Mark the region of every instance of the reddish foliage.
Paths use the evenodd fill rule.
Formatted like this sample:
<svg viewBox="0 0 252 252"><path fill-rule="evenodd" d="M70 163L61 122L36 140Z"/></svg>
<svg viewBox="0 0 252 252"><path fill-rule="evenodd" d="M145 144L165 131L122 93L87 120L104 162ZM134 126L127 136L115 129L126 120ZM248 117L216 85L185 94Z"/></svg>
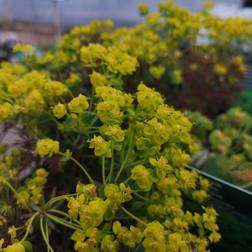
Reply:
<svg viewBox="0 0 252 252"><path fill-rule="evenodd" d="M190 50L185 53L181 59L184 83L180 90L176 93L176 99L174 102L175 106L179 108L184 108L199 111L208 116L213 117L220 113L225 112L238 96L242 88L241 80L244 78L244 72L232 62L232 57L208 53L198 50ZM227 73L221 76L214 73L213 68L216 63L225 66ZM197 69L193 70L190 66L193 64L197 64Z"/></svg>

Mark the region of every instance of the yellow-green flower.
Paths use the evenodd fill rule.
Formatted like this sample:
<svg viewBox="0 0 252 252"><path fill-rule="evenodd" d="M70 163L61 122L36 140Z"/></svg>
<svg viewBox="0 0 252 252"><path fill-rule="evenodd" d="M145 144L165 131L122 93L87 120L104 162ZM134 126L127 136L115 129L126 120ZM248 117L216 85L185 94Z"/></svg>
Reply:
<svg viewBox="0 0 252 252"><path fill-rule="evenodd" d="M117 252L119 248L119 242L112 236L114 235L105 235L102 240L101 245L101 251L106 252Z"/></svg>
<svg viewBox="0 0 252 252"><path fill-rule="evenodd" d="M45 86L45 89L48 95L53 96L51 97L57 96L61 96L66 93L68 89L67 88L64 84L58 81L48 81Z"/></svg>
<svg viewBox="0 0 252 252"><path fill-rule="evenodd" d="M8 119L14 115L15 113L15 111L13 105L10 104L10 103L4 102L6 103L0 104L0 120L4 120Z"/></svg>
<svg viewBox="0 0 252 252"><path fill-rule="evenodd" d="M155 221L148 224L144 231L144 234L145 238L143 242L143 247L144 247L146 252L164 252L166 251L166 247L164 233L164 227L157 221Z"/></svg>
<svg viewBox="0 0 252 252"><path fill-rule="evenodd" d="M89 104L87 100L87 97L81 94L78 94L80 95L74 98L68 103L68 107L71 112L76 113L80 113L86 110L89 106Z"/></svg>
<svg viewBox="0 0 252 252"><path fill-rule="evenodd" d="M227 74L227 70L225 66L220 64L215 64L213 68L213 72L216 74L221 76Z"/></svg>
<svg viewBox="0 0 252 252"><path fill-rule="evenodd" d="M3 249L4 252L25 252L25 247L19 242L15 243L11 245L10 245Z"/></svg>
<svg viewBox="0 0 252 252"><path fill-rule="evenodd" d="M143 2L141 3L140 3L137 5L138 9L140 15L143 16L147 15L149 12L149 8L148 4L147 4Z"/></svg>
<svg viewBox="0 0 252 252"><path fill-rule="evenodd" d="M104 125L100 127L100 131L102 135L108 137L108 139L114 142L122 142L124 139L125 135L125 131L121 129L118 125Z"/></svg>
<svg viewBox="0 0 252 252"><path fill-rule="evenodd" d="M111 150L109 142L105 141L101 136L94 136L90 141L89 148L94 148L95 154L97 156L111 157Z"/></svg>
<svg viewBox="0 0 252 252"><path fill-rule="evenodd" d="M149 69L149 71L154 78L156 79L160 79L163 75L165 72L165 67L163 66L151 66Z"/></svg>
<svg viewBox="0 0 252 252"><path fill-rule="evenodd" d="M18 45L17 43L13 49L14 52L29 53L33 52L34 51L34 47L32 45L26 44L22 44L18 43Z"/></svg>
<svg viewBox="0 0 252 252"><path fill-rule="evenodd" d="M149 170L147 169L142 165L136 165L131 171L131 179L133 179L141 190L145 191L149 191L151 188L153 183L153 179L151 175Z"/></svg>
<svg viewBox="0 0 252 252"><path fill-rule="evenodd" d="M94 66L100 62L97 61L104 59L105 56L107 51L106 48L99 44L89 44L88 46L84 46L82 47L80 52L81 54L81 59L83 63L87 66Z"/></svg>
<svg viewBox="0 0 252 252"><path fill-rule="evenodd" d="M93 71L92 74L89 75L91 84L95 87L102 86L110 86L111 84L105 75L102 74L95 71Z"/></svg>
<svg viewBox="0 0 252 252"><path fill-rule="evenodd" d="M65 104L59 103L53 107L53 113L56 118L60 119L66 115L66 113L67 113Z"/></svg>
<svg viewBox="0 0 252 252"><path fill-rule="evenodd" d="M46 139L42 139L37 142L35 152L42 157L47 156L51 157L53 154L57 154L59 151L59 142L48 138L44 138Z"/></svg>

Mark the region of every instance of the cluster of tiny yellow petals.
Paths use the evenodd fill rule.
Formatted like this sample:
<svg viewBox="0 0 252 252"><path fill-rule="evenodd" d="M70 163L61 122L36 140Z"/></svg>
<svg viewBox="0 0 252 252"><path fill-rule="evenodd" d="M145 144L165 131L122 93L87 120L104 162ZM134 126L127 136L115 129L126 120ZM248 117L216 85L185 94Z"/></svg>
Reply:
<svg viewBox="0 0 252 252"><path fill-rule="evenodd" d="M74 98L68 103L68 107L71 112L76 113L77 113L77 114L82 112L88 108L89 106L89 104L87 100L87 97L81 94L79 96Z"/></svg>
<svg viewBox="0 0 252 252"><path fill-rule="evenodd" d="M18 45L17 43L13 49L14 52L29 53L33 52L34 51L34 47L32 45L26 44L22 44L18 43Z"/></svg>
<svg viewBox="0 0 252 252"><path fill-rule="evenodd" d="M89 75L91 84L95 87L102 86L109 86L111 84L105 75L102 74L95 71L93 71L92 74Z"/></svg>
<svg viewBox="0 0 252 252"><path fill-rule="evenodd" d="M57 154L59 151L59 142L51 139L45 138L47 139L43 139L39 140L36 144L36 147L35 152L42 157L49 156L50 158L53 154Z"/></svg>
<svg viewBox="0 0 252 252"><path fill-rule="evenodd" d="M21 154L7 156L0 163L0 192L14 193L16 208L21 208L26 236L32 235L36 238L41 233L48 251L52 251L59 241L54 239L55 230L62 225L73 230L70 243L66 242L66 251L91 252L103 251L108 252L142 250L149 252L189 252L193 251L206 252L210 244L219 241L220 235L216 222L217 214L214 209L205 207L200 212L188 211L184 199L189 198L203 205L208 195L209 182L197 173L186 168L191 161L190 155L200 149L190 131L194 125L184 115L165 102L165 96L153 89L182 91L187 84L187 74L197 74L201 69L200 59L210 60L209 69L217 82L229 82L229 72L234 69L240 77L245 71L242 57L231 52L236 44L238 50L252 38L251 21L239 19L220 19L211 15L208 9L198 13L191 13L170 1L159 3L157 13L149 13L149 6L143 3L138 5L140 14L146 16L144 21L132 27L114 28L111 21L95 21L88 25L77 27L63 37L57 44L54 51L44 53L40 58L31 53L31 48L18 45L16 51L23 51L26 56L23 64L1 64L0 73L0 120L17 126L25 140ZM210 134L209 140L212 150L218 152L223 156L227 155L232 145L230 137L235 131L223 132L222 127ZM231 112L228 117L234 125L246 125L248 117L237 110ZM246 156L251 156L252 140L248 134L242 134L241 143ZM34 169L33 165L38 162L45 167L52 168L59 180L47 180L49 174L44 168ZM21 243L17 242L2 250L22 252L26 251ZM19 238L19 228L9 227L8 234L14 242ZM190 51L199 51L204 57L187 62L187 57ZM240 165L244 160L244 155L236 152L231 158L233 163ZM31 153L31 163L27 169L22 161ZM33 146L34 139L38 139L34 152L27 152L26 146ZM0 224L9 225L6 215L0 215ZM227 122L226 117L221 117L218 123L224 126ZM77 184L75 192L73 190L70 180ZM39 219L41 232L35 232ZM199 41L201 37L205 37L209 44ZM207 120L203 121L207 128L212 126ZM234 85L240 80L232 75ZM237 37L241 38L241 46L237 44ZM11 213L16 213L16 209L11 209ZM35 250L42 247L39 243ZM223 51L224 57L218 56ZM4 146L0 147L5 154ZM22 176L29 177L22 180Z"/></svg>
<svg viewBox="0 0 252 252"><path fill-rule="evenodd" d="M110 157L111 155L111 150L109 142L105 141L101 136L94 136L90 141L90 143L89 148L93 148L96 156L101 156Z"/></svg>
<svg viewBox="0 0 252 252"><path fill-rule="evenodd" d="M58 103L58 104L54 106L52 112L53 110L53 115L57 118L59 119L65 116L67 112L66 107L64 104L60 103Z"/></svg>
<svg viewBox="0 0 252 252"><path fill-rule="evenodd" d="M18 242L16 243L15 243L11 245L10 245L3 249L3 252L25 252L25 247L21 244L23 243Z"/></svg>
<svg viewBox="0 0 252 252"><path fill-rule="evenodd" d="M23 208L28 208L31 203L37 205L41 203L41 201L43 194L44 187L47 181L48 173L44 168L38 168L31 179L26 180L25 185L26 186L20 187L18 192L16 196L17 205Z"/></svg>
<svg viewBox="0 0 252 252"><path fill-rule="evenodd" d="M131 171L131 177L136 183L141 190L146 191L150 191L153 181L152 177L149 170L147 169L142 165L136 165Z"/></svg>

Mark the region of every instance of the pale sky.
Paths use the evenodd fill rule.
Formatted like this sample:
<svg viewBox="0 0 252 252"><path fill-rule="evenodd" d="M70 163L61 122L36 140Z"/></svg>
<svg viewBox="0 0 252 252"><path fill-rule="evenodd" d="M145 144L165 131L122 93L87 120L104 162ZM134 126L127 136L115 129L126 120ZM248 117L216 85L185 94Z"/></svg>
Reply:
<svg viewBox="0 0 252 252"><path fill-rule="evenodd" d="M59 2L61 21L62 23L77 24L84 23L93 19L101 19L110 18L122 22L130 23L140 20L136 8L137 3L144 1L142 0L72 0L58 0ZM14 19L18 19L41 22L52 22L53 8L52 0L0 0L0 19L4 18L5 7L4 3L8 2L11 3L11 12ZM240 5L242 1L238 0L215 0L220 13L227 16L229 12L233 12ZM193 11L200 10L203 0L174 0L179 4ZM160 0L145 0L145 2L149 3L152 10L154 10L156 4Z"/></svg>

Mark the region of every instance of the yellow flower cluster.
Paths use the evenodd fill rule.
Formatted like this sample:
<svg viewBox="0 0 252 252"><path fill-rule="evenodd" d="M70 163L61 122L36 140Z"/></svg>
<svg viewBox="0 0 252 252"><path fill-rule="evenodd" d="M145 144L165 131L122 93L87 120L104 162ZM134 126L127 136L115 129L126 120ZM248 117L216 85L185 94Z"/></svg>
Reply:
<svg viewBox="0 0 252 252"><path fill-rule="evenodd" d="M107 49L103 46L99 44L90 44L87 46L85 46L81 48L81 59L85 66L90 67L96 67L102 65L106 67L108 71L115 74L119 73L122 75L132 74L135 70L137 65L137 60L136 58L129 55L118 48L116 47L111 47Z"/></svg>
<svg viewBox="0 0 252 252"><path fill-rule="evenodd" d="M82 112L87 109L89 105L86 97L85 96L80 94L79 96L74 98L68 103L68 107L70 111L70 112L77 113L77 114Z"/></svg>
<svg viewBox="0 0 252 252"><path fill-rule="evenodd" d="M37 205L41 203L41 200L43 196L43 193L44 187L47 181L48 172L43 168L37 168L31 179L26 180L25 185L25 186L19 188L18 192L16 196L17 205L20 207L24 208L28 208L31 203Z"/></svg>
<svg viewBox="0 0 252 252"><path fill-rule="evenodd" d="M75 251L119 251L120 246L134 248L141 244L146 251L190 251L195 248L202 252L207 250L208 243L218 241L220 237L216 223L216 213L211 208L207 210L209 222L205 222L205 215L183 211L182 195L185 194L201 203L207 198L208 181L200 177L197 173L185 169L186 164L190 161L189 148L194 142L190 135L191 123L185 118L183 114L166 105L161 95L152 89L148 88L141 83L136 94L129 97L126 93L107 86L96 86L96 97L103 100L102 102L110 101L125 114L120 120L105 120L103 116L98 109L101 103L98 99L96 106L97 112L104 125L99 126L100 135L96 135L90 140L89 147L94 149L95 156L102 158L103 187L99 190L97 185L97 193L94 185L79 185L76 191L78 196L69 198L68 205L68 214L81 223L82 229L74 232L72 238L75 242ZM136 198L143 201L146 209L139 218L138 210L132 208L124 208L124 203L131 207ZM113 219L117 216L126 216L136 221L136 225L124 226L123 222ZM190 230L199 227L209 231L212 235L202 237L191 233ZM113 221L112 227L107 227L109 231L105 234L101 240L95 238L105 227L107 221ZM118 167L114 162L115 158L120 160L120 155L125 155ZM181 149L181 142L188 148ZM116 143L122 143L118 149ZM111 167L108 172L108 162ZM124 179L119 176L123 174Z"/></svg>
<svg viewBox="0 0 252 252"><path fill-rule="evenodd" d="M139 188L144 191L150 191L150 190L152 186L153 181L150 171L147 169L142 165L136 165L131 171L131 177L136 183Z"/></svg>
<svg viewBox="0 0 252 252"><path fill-rule="evenodd" d="M52 251L57 239L51 245L54 235L54 225L72 229L73 233L70 239L74 241L74 250L81 252L114 252L124 250L141 248L148 252L179 251L190 252L194 250L206 252L210 244L220 239L216 222L217 213L212 208L203 208L202 213L189 212L183 202L184 198L190 197L202 204L207 196L208 182L195 173L184 168L191 160L189 155L199 149L191 133L192 124L183 114L165 103L165 99L161 94L144 84L168 83L166 87L183 84L184 73L182 68L184 56L182 46L187 45L189 50L199 48L203 52L210 50L213 56L220 50L226 52L231 49L223 47L223 41L234 41L240 33L231 22L213 17L206 11L193 14L169 1L158 4L158 12L149 14L148 5L140 4L139 11L147 18L135 27L114 29L109 21L93 22L89 25L75 28L58 43L54 52L47 52L41 57L27 55L22 65L1 64L0 73L0 120L17 125L16 130L21 133L23 151L33 156L44 167L55 167L60 180L48 180L48 190L43 195L48 175L45 169L38 169L21 185L17 177L23 175L7 157L0 165L1 197L7 190L13 192L17 206L23 207L25 232L16 229L17 240L23 232L26 239L38 221L41 232L33 232L34 237L39 241L44 240L48 251ZM216 59L211 70L221 77L225 76L222 66L228 71L225 61ZM198 40L202 30L208 30L209 45L202 45ZM243 61L236 55L229 58L237 69L242 69ZM229 28L223 29L223 40L219 41L214 32L222 30L220 26L229 24ZM71 181L87 181L91 184L83 184L79 182L74 194ZM242 121L244 116L237 112L233 114L235 122ZM188 62L192 69L197 70L198 62ZM35 152L30 152L35 139L41 139L36 142ZM72 168L72 161L75 168L80 168L80 172L62 168ZM249 22L240 21L241 26L248 28ZM249 38L250 34L243 35L242 42ZM73 250L67 242L65 250ZM17 158L17 166L22 165L21 161ZM213 142L220 138L213 135ZM127 94L123 88L133 92ZM235 156L233 160L239 160L240 156ZM243 146L249 153L249 146ZM67 212L64 204L67 200ZM44 239L38 239L40 233ZM24 175L29 170L25 167ZM42 247L40 243L35 249ZM17 213L14 208L11 213Z"/></svg>
<svg viewBox="0 0 252 252"><path fill-rule="evenodd" d="M1 67L0 75L0 81L3 89L1 91L1 96L4 102L0 104L1 117L0 118L2 121L11 120L17 115L24 113L30 115L45 113L46 106L50 105L51 102L56 99L63 96L68 92L68 88L62 83L58 81L53 81L48 78L44 73L36 71L32 71L27 74L25 68L18 65L10 66L12 65L5 65ZM3 79L1 75L7 75Z"/></svg>
<svg viewBox="0 0 252 252"><path fill-rule="evenodd" d="M25 247L21 244L23 243L16 242L18 243L15 243L11 245L10 245L3 249L3 252L25 252Z"/></svg>
<svg viewBox="0 0 252 252"><path fill-rule="evenodd" d="M27 44L22 44L18 43L18 45L17 43L13 49L14 52L29 53L33 52L34 50L34 49L31 45Z"/></svg>
<svg viewBox="0 0 252 252"><path fill-rule="evenodd" d="M42 139L37 142L36 147L36 148L35 152L42 157L47 156L51 157L53 154L57 154L59 151L59 142L55 141L51 139L49 139L45 138L47 139Z"/></svg>
<svg viewBox="0 0 252 252"><path fill-rule="evenodd" d="M65 116L67 112L66 110L66 106L64 104L60 103L59 103L53 107L53 115L57 118L59 119Z"/></svg>
<svg viewBox="0 0 252 252"><path fill-rule="evenodd" d="M94 149L95 153L96 156L100 156L109 157L111 156L111 150L109 142L105 141L101 136L95 136L90 140L90 144L89 147Z"/></svg>
<svg viewBox="0 0 252 252"><path fill-rule="evenodd" d="M3 155L2 159L0 163L0 185L2 186L6 186L6 181L11 181L17 179L17 173L16 169L19 165L19 164L21 157L21 151L17 149L13 149L11 153L9 154L5 152L8 150L8 146L3 146L4 150L1 154ZM1 193L1 189L0 191Z"/></svg>

